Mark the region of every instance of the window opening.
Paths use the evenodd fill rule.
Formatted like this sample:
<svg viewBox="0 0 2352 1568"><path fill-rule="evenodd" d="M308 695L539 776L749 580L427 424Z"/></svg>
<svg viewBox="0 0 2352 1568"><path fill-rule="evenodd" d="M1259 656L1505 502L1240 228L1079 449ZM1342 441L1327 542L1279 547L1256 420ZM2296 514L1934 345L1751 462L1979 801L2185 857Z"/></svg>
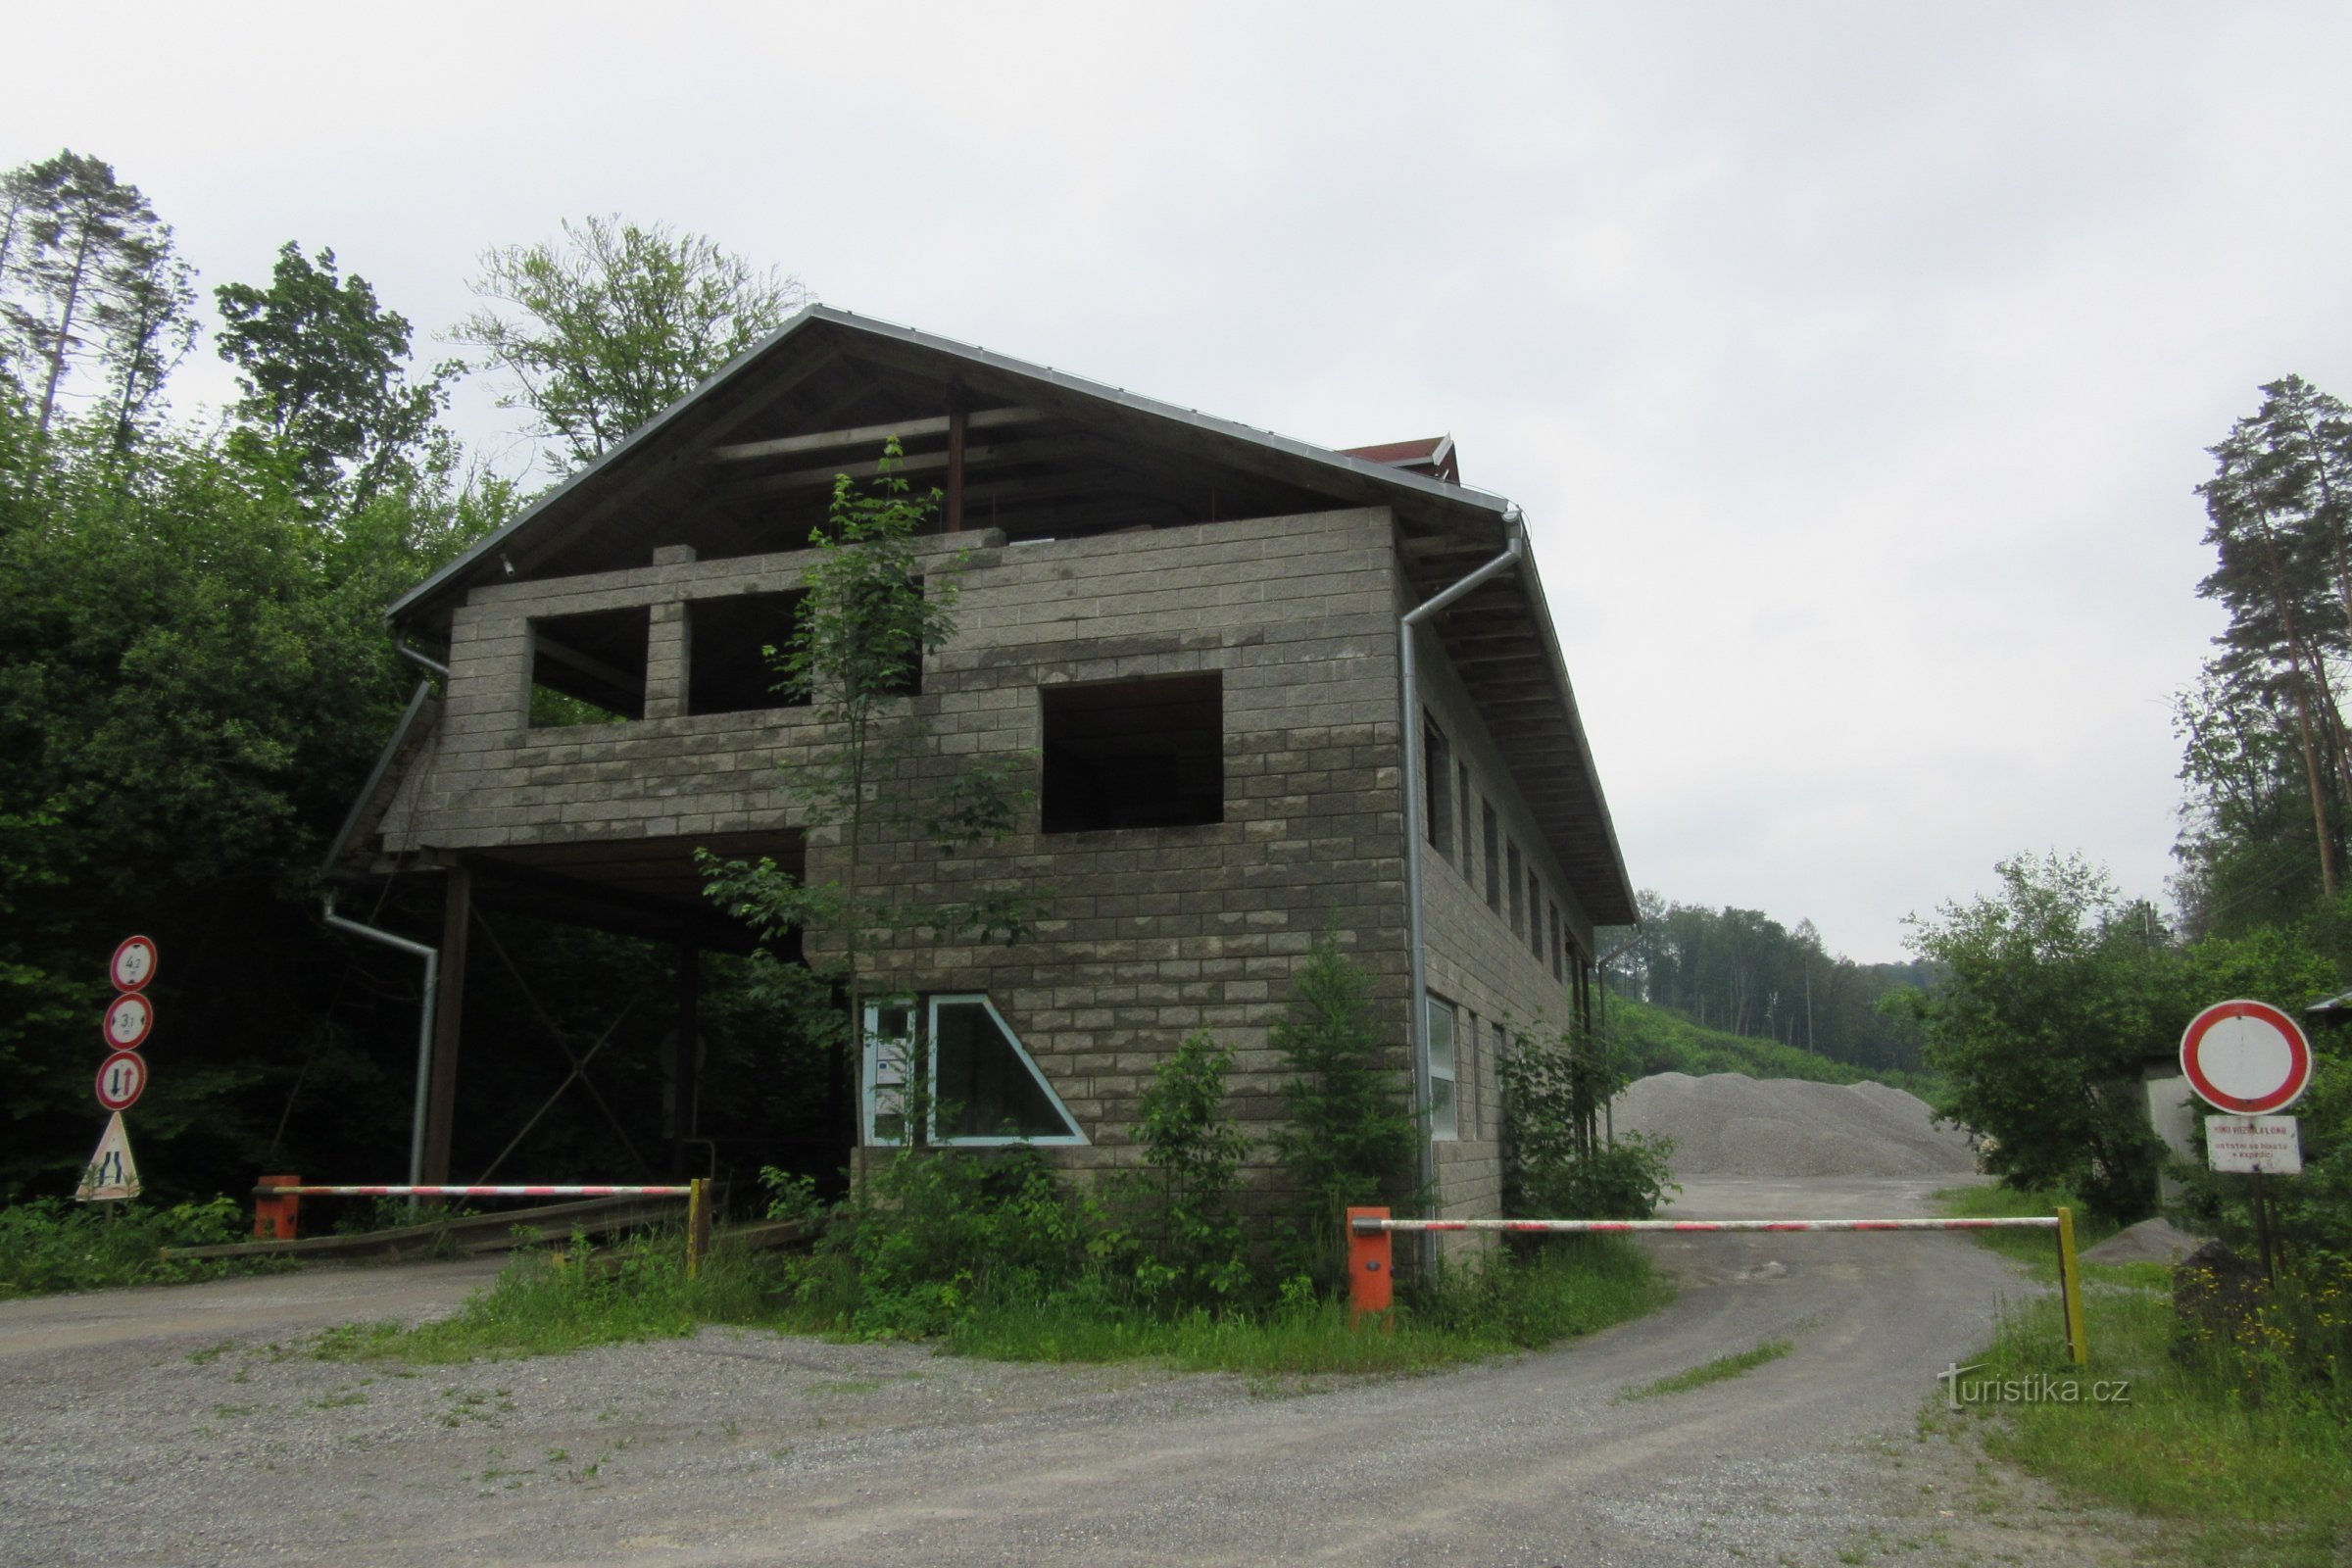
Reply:
<svg viewBox="0 0 2352 1568"><path fill-rule="evenodd" d="M1460 855L1458 866L1466 880L1473 874L1472 790L1467 762L1457 759L1455 766L1455 795L1459 815L1458 839Z"/></svg>
<svg viewBox="0 0 2352 1568"><path fill-rule="evenodd" d="M1478 1055L1481 1037L1479 1016L1476 1012L1464 1009L1457 1059L1457 1096L1459 1125L1472 1140L1480 1137L1478 1085L1484 1069Z"/></svg>
<svg viewBox="0 0 2352 1568"><path fill-rule="evenodd" d="M1565 972L1560 913L1557 905L1548 905L1550 959L1555 980L1565 980Z"/></svg>
<svg viewBox="0 0 2352 1568"><path fill-rule="evenodd" d="M1047 834L1214 824L1224 821L1222 676L1215 672L1129 681L1041 687L1044 747L1041 828Z"/></svg>
<svg viewBox="0 0 2352 1568"><path fill-rule="evenodd" d="M904 1140L906 1099L913 1051L915 1007L907 1004L874 1004L865 1008L866 1043L862 1073L866 1143L896 1146Z"/></svg>
<svg viewBox="0 0 2352 1568"><path fill-rule="evenodd" d="M1542 917L1543 892L1540 874L1530 865L1527 875L1527 897L1528 930L1532 955L1541 960L1544 956L1544 943Z"/></svg>
<svg viewBox="0 0 2352 1568"><path fill-rule="evenodd" d="M1521 853L1514 842L1507 846L1508 922L1511 931L1515 936L1523 932L1523 889Z"/></svg>
<svg viewBox="0 0 2352 1568"><path fill-rule="evenodd" d="M1075 1145L1087 1142L1071 1115L1007 1024L984 995L932 997L929 1011L933 1095L931 1134L936 1142L982 1146L1025 1142Z"/></svg>
<svg viewBox="0 0 2352 1568"><path fill-rule="evenodd" d="M1427 997L1427 1021L1430 1047L1429 1054L1431 1131L1432 1141L1457 1141L1459 1136L1458 1106L1456 1097L1456 1069L1453 1030L1455 1016L1453 1004L1434 995Z"/></svg>
<svg viewBox="0 0 2352 1568"><path fill-rule="evenodd" d="M790 645L797 608L804 595L797 593L757 593L689 601L686 606L689 641L687 713L709 714L809 706L808 692L778 691L780 675L767 650L783 653Z"/></svg>
<svg viewBox="0 0 2352 1568"><path fill-rule="evenodd" d="M1452 760L1448 743L1433 721L1425 714L1424 739L1424 830L1426 838L1440 856L1451 861L1454 854Z"/></svg>
<svg viewBox="0 0 2352 1568"><path fill-rule="evenodd" d="M531 659L530 726L559 727L641 719L644 714L651 612L645 606L618 610L530 619Z"/></svg>
<svg viewBox="0 0 2352 1568"><path fill-rule="evenodd" d="M1499 912L1502 907L1498 828L1498 817L1491 802L1483 803L1482 852L1485 876L1485 898L1490 909Z"/></svg>

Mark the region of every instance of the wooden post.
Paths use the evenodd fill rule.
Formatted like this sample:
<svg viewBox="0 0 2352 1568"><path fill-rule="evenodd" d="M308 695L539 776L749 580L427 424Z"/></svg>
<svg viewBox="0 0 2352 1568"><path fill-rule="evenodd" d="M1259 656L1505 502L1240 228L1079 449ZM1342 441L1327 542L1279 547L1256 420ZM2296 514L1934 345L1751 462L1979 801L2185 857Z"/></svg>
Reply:
<svg viewBox="0 0 2352 1568"><path fill-rule="evenodd" d="M696 1177L690 1184L686 1260L686 1274L690 1280L698 1277L702 1261L710 1245L711 1225L708 1180Z"/></svg>
<svg viewBox="0 0 2352 1568"><path fill-rule="evenodd" d="M963 530L964 478L964 461L966 414L958 407L949 415L948 445L948 465L944 503L944 531L956 533Z"/></svg>
<svg viewBox="0 0 2352 1568"><path fill-rule="evenodd" d="M447 876L434 1041L424 1145L423 1181L427 1186L450 1183L453 1126L466 971L467 942L470 924L470 870L462 863L451 866Z"/></svg>
<svg viewBox="0 0 2352 1568"><path fill-rule="evenodd" d="M680 944L678 952L678 990L672 1062L671 1174L682 1177L689 1174L689 1142L696 1134L699 1088L698 1041L699 1033L699 950L691 944Z"/></svg>

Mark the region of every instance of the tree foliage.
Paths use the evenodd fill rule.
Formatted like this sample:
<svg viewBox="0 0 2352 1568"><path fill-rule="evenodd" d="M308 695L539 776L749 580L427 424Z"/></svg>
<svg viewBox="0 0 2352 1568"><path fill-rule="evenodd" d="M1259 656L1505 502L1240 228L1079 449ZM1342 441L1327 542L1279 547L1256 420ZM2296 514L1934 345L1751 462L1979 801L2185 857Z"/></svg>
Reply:
<svg viewBox="0 0 2352 1568"><path fill-rule="evenodd" d="M433 439L456 365L444 365L419 383L410 379L411 326L405 316L381 307L366 278L340 276L333 249L321 249L315 263L290 241L279 252L269 288L230 282L214 291L224 322L219 344L221 357L239 369L244 394L233 412L282 453L297 489L314 507L363 506L416 470Z"/></svg>
<svg viewBox="0 0 2352 1568"><path fill-rule="evenodd" d="M593 215L580 222L563 221L561 242L499 248L485 253L472 291L487 303L453 329L454 340L480 350L483 366L503 371L515 383L501 405L531 410L536 434L561 446L558 466L590 462L687 393L776 326L808 297L799 281L774 269L760 270L705 236Z"/></svg>

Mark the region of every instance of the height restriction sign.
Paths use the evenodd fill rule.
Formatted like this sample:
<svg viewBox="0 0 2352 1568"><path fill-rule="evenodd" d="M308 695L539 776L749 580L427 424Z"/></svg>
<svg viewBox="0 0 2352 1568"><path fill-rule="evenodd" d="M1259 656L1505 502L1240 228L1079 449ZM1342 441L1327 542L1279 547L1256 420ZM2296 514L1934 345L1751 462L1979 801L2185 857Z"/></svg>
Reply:
<svg viewBox="0 0 2352 1568"><path fill-rule="evenodd" d="M2307 1039L2289 1015L2267 1003L2240 999L2217 1004L2202 1010L2184 1030L2180 1054L2182 1070L2194 1092L2218 1109L2235 1115L2263 1115L2279 1111L2299 1099L2310 1082L2313 1057Z"/></svg>

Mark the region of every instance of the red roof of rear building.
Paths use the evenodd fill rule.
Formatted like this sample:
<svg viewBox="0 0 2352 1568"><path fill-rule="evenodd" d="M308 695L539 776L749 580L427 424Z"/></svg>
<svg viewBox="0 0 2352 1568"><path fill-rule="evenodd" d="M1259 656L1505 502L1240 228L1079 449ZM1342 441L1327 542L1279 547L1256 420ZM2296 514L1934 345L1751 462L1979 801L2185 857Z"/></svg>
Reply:
<svg viewBox="0 0 2352 1568"><path fill-rule="evenodd" d="M1459 483L1458 455L1450 435L1415 440L1384 443L1345 450L1345 455L1370 462L1429 475L1449 482Z"/></svg>

